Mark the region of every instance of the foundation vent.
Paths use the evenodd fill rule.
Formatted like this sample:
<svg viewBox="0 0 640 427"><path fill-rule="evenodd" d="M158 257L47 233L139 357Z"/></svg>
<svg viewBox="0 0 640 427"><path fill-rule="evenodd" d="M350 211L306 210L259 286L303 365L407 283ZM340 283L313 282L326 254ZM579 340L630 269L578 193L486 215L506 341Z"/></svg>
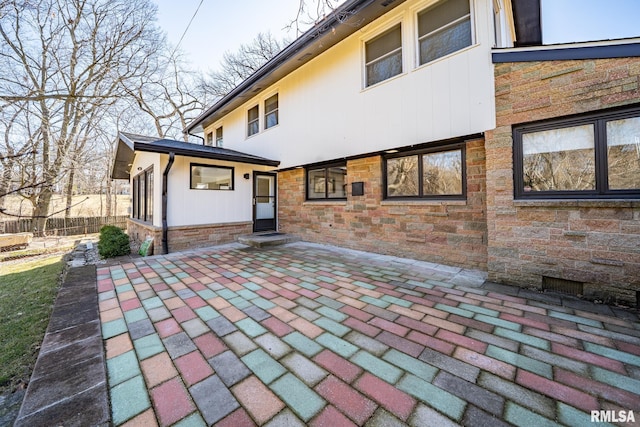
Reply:
<svg viewBox="0 0 640 427"><path fill-rule="evenodd" d="M542 286L543 290L545 290L557 292L576 296L583 295L583 283L581 282L544 276L543 275L542 282Z"/></svg>

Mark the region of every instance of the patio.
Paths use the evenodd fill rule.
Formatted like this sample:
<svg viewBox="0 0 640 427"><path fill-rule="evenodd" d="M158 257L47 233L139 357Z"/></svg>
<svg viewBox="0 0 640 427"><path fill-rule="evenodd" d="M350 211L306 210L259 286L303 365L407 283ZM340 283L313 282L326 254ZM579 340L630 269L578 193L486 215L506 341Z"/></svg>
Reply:
<svg viewBox="0 0 640 427"><path fill-rule="evenodd" d="M294 243L271 249L251 249L238 244L142 259L97 269L97 286L113 425L329 426L456 425L584 425L591 422L591 410L633 410L640 422L640 324L634 312L562 296L485 283L483 273L422 262L305 243Z"/></svg>

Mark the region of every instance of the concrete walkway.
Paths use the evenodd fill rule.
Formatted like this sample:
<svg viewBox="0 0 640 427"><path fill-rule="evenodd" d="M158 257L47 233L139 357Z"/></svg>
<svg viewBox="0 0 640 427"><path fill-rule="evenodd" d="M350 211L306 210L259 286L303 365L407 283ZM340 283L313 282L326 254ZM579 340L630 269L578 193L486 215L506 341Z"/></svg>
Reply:
<svg viewBox="0 0 640 427"><path fill-rule="evenodd" d="M414 425L418 426L589 425L592 410L635 411L636 425L640 422L640 324L634 312L553 295L488 284L479 272L304 243L295 243L272 249L256 249L235 245L142 259L97 270L97 286L113 425L142 426L264 425L277 426Z"/></svg>

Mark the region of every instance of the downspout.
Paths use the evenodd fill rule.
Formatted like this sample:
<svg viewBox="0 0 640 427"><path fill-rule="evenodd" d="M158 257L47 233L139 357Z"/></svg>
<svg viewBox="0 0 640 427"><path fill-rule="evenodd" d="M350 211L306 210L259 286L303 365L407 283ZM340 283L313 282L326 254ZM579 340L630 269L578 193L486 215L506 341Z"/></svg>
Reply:
<svg viewBox="0 0 640 427"><path fill-rule="evenodd" d="M169 152L169 160L167 164L163 173L162 186L162 240L163 254L168 254L168 233L167 216L168 194L168 175L171 168L174 162L175 156L175 152Z"/></svg>

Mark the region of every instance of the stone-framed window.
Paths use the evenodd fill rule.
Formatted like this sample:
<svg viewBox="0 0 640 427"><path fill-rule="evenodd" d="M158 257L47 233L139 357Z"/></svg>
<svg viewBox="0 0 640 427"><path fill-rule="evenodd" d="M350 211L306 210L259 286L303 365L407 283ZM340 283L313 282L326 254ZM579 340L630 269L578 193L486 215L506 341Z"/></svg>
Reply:
<svg viewBox="0 0 640 427"><path fill-rule="evenodd" d="M434 147L417 151L409 151L385 155L384 161L384 196L388 199L453 199L462 200L466 199L466 192L465 143L457 143L438 147Z"/></svg>
<svg viewBox="0 0 640 427"><path fill-rule="evenodd" d="M516 199L543 198L640 198L640 105L632 108L612 110L533 123L514 126L513 130L514 150L514 193Z"/></svg>
<svg viewBox="0 0 640 427"><path fill-rule="evenodd" d="M318 166L311 166L306 168L306 200L335 200L346 199L347 171L346 162L335 163Z"/></svg>
<svg viewBox="0 0 640 427"><path fill-rule="evenodd" d="M146 222L153 223L153 202L154 180L153 165L151 167L141 172L133 178L133 184L132 201L133 205L132 214L132 218Z"/></svg>
<svg viewBox="0 0 640 427"><path fill-rule="evenodd" d="M190 163L190 189L205 190L234 190L234 167Z"/></svg>

